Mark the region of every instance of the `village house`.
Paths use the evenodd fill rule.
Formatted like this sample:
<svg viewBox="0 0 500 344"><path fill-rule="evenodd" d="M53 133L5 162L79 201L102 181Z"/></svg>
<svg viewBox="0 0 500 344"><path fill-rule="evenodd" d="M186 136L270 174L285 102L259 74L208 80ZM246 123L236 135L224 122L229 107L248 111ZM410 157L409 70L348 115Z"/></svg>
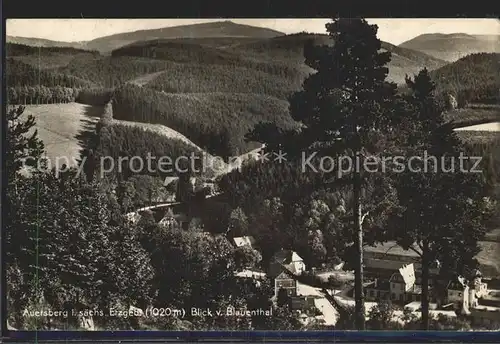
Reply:
<svg viewBox="0 0 500 344"><path fill-rule="evenodd" d="M175 201L175 194L177 193L178 183L179 177L168 176L164 178L163 186L167 192L172 195L172 201Z"/></svg>
<svg viewBox="0 0 500 344"><path fill-rule="evenodd" d="M174 212L173 208L168 208L161 219L157 223L162 226L168 227L176 225L180 227L180 228L187 229L189 225L189 224L192 219L184 213L180 212ZM159 212L161 217L161 214L158 210L158 214Z"/></svg>
<svg viewBox="0 0 500 344"><path fill-rule="evenodd" d="M390 300L390 295L391 293L390 288L390 284L389 280L383 279L377 279L365 287L365 296L368 301L373 301Z"/></svg>
<svg viewBox="0 0 500 344"><path fill-rule="evenodd" d="M391 301L404 304L405 302L420 301L421 299L421 294L422 290L421 285L421 278L419 275L416 279L416 283L412 285L408 285L404 280L399 272L392 275L389 281L390 285L390 297ZM437 302L436 296L434 295L433 284L432 278L429 281L429 290L430 298L431 302Z"/></svg>
<svg viewBox="0 0 500 344"><path fill-rule="evenodd" d="M494 325L496 329L500 324L500 290L492 289L488 289L487 283L483 282L481 274L477 271L475 276L469 284L468 288L464 288L462 307L461 313L470 317L474 326L489 326Z"/></svg>
<svg viewBox="0 0 500 344"><path fill-rule="evenodd" d="M281 274L285 270L286 270L296 275L302 274L306 269L305 263L301 257L295 252L290 250L286 250L282 249L273 256L269 265L269 270L268 274L271 278L275 278Z"/></svg>
<svg viewBox="0 0 500 344"><path fill-rule="evenodd" d="M239 278L247 279L262 280L266 278L267 277L265 273L263 272L247 269L244 270L235 272L235 276Z"/></svg>
<svg viewBox="0 0 500 344"><path fill-rule="evenodd" d="M275 280L275 299L277 299L280 290L286 290L286 294L290 299L290 306L292 311L299 313L302 323L306 324L313 320L319 321L322 325L333 326L337 320L338 314L334 307L326 298L319 288L314 287L298 282L285 272L282 272Z"/></svg>
<svg viewBox="0 0 500 344"><path fill-rule="evenodd" d="M421 280L414 268L414 263L409 264L401 264L398 269L391 274L390 278L382 277L378 277L370 283L365 283L365 294L368 300L378 301L383 300L389 300L395 303L403 304L409 302L420 301L421 297ZM434 301L435 298L432 292L433 283L431 278L429 282L429 288L431 297Z"/></svg>
<svg viewBox="0 0 500 344"><path fill-rule="evenodd" d="M234 237L233 240L234 245L238 248L242 247L247 246L251 248L254 248L255 243L255 239L251 236L245 236L241 237Z"/></svg>
<svg viewBox="0 0 500 344"><path fill-rule="evenodd" d="M464 301L464 297L469 294L469 287L466 282L461 276L456 279L450 280L446 288L446 301L445 303L449 304L460 305Z"/></svg>
<svg viewBox="0 0 500 344"><path fill-rule="evenodd" d="M282 289L286 290L286 292L289 297L296 296L297 294L297 284L296 280L291 277L287 273L283 271L276 277L274 281L274 285L275 297L277 297L280 290Z"/></svg>
<svg viewBox="0 0 500 344"><path fill-rule="evenodd" d="M292 296L291 299L291 310L293 311L297 311L303 314L309 315L317 315L313 313L318 312L318 311L315 306L315 297L311 296Z"/></svg>
<svg viewBox="0 0 500 344"><path fill-rule="evenodd" d="M494 324L496 326L500 325L500 290L492 289L488 289L488 285L482 279L480 272L476 271L475 276L469 283L462 276L452 280L445 284L441 284L444 288L443 292L439 293L439 284L443 282L432 278L429 282L429 289L430 301L429 308L432 314L445 314L449 316L456 316L457 312L470 317L474 325L490 326ZM376 301L387 300L387 294L388 290L390 294L390 300L397 303L404 304L404 308L412 310L418 314L421 309L421 278L417 272L414 284L408 284L401 272L401 268L399 273L394 273L388 281L385 279L378 279L373 282L367 284L365 288L366 292L367 301Z"/></svg>
<svg viewBox="0 0 500 344"><path fill-rule="evenodd" d="M141 215L137 212L134 212L126 214L126 220L132 224L137 224L139 221L141 217Z"/></svg>
<svg viewBox="0 0 500 344"><path fill-rule="evenodd" d="M365 271L365 276L373 278L390 278L395 271L397 271L406 264L412 264L417 273L421 271L420 258L417 253L411 250L405 250L401 247L393 242L386 242L388 243L379 244L372 246L364 247L363 260ZM430 276L439 274L439 262L434 262L430 270Z"/></svg>
<svg viewBox="0 0 500 344"><path fill-rule="evenodd" d="M326 326L332 326L336 323L338 314L334 307L325 297L319 289L296 281L291 275L299 275L306 271L306 266L303 260L296 252L288 250L281 250L274 255L271 261L269 269L269 277L276 276L274 280L274 292L276 300L281 290L285 290L287 295L290 299L291 310L300 314L301 321L305 324L311 321L317 321Z"/></svg>

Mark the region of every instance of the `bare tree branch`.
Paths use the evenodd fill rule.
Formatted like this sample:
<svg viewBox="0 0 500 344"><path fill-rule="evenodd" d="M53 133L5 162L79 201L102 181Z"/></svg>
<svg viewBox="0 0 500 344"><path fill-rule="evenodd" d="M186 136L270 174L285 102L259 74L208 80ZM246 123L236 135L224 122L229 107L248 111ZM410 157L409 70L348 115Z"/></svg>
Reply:
<svg viewBox="0 0 500 344"><path fill-rule="evenodd" d="M422 255L422 253L417 251L416 249L411 246L408 248L417 254L421 257Z"/></svg>
<svg viewBox="0 0 500 344"><path fill-rule="evenodd" d="M366 212L366 213L362 215L361 220L361 226L362 226L367 215L369 215L370 211Z"/></svg>

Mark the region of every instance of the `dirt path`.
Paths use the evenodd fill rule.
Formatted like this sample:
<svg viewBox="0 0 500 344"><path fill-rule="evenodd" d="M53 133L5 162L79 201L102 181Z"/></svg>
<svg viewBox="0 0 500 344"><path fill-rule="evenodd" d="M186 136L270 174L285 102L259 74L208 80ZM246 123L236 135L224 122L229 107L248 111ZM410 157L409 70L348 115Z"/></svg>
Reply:
<svg viewBox="0 0 500 344"><path fill-rule="evenodd" d="M153 80L157 77L165 72L166 71L159 71L161 72L157 72L140 76L140 77L134 79L127 82L128 83L136 85L142 87Z"/></svg>

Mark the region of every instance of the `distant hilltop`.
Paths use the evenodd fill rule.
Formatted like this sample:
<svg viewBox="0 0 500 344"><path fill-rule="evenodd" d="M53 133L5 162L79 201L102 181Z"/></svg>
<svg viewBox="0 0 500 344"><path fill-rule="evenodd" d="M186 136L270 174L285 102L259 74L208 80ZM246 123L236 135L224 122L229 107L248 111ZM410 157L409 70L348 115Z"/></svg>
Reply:
<svg viewBox="0 0 500 344"><path fill-rule="evenodd" d="M223 21L186 25L168 27L157 29L133 31L116 34L97 38L93 40L82 42L66 42L54 41L47 39L6 36L6 42L35 46L50 47L70 47L89 50L96 50L106 54L117 48L139 41L144 41L156 39L195 38L228 37L246 37L258 39L270 38L285 35L284 33L272 29L247 25L239 24L227 20Z"/></svg>
<svg viewBox="0 0 500 344"><path fill-rule="evenodd" d="M455 61L469 54L482 52L489 53L500 53L500 35L471 35L463 33L457 33L447 34L436 33L432 34L423 34L418 36L399 45L400 47L420 51L439 59L451 62Z"/></svg>

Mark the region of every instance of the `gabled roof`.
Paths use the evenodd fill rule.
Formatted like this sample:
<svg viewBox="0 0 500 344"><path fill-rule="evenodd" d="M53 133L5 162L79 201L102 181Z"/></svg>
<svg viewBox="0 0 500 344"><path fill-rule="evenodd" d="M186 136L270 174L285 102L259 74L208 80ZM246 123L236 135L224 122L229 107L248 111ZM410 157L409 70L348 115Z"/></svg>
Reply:
<svg viewBox="0 0 500 344"><path fill-rule="evenodd" d="M366 285L365 287L371 289L373 289L383 291L389 291L390 289L390 284L389 280L385 279L377 279L377 280L372 282L370 285Z"/></svg>
<svg viewBox="0 0 500 344"><path fill-rule="evenodd" d="M369 269L378 269L391 270L398 271L405 263L387 259L378 259L366 258L364 261L364 266Z"/></svg>
<svg viewBox="0 0 500 344"><path fill-rule="evenodd" d="M292 278L284 271L280 273L275 279L275 280L279 280L294 279Z"/></svg>
<svg viewBox="0 0 500 344"><path fill-rule="evenodd" d="M247 246L251 246L255 243L255 239L251 236L244 236L242 237L237 237L233 238L233 240L236 246L239 247Z"/></svg>
<svg viewBox="0 0 500 344"><path fill-rule="evenodd" d="M447 286L447 290L463 291L467 284L464 278L459 276L460 277L450 280L450 281Z"/></svg>
<svg viewBox="0 0 500 344"><path fill-rule="evenodd" d="M401 247L394 242L390 241L392 242L388 242L381 244L376 244L373 246L366 246L363 251L366 252L381 253L385 255L391 255L411 257L419 257L417 253L411 250L406 250Z"/></svg>
<svg viewBox="0 0 500 344"><path fill-rule="evenodd" d="M250 270L247 270L249 269L238 272L235 272L235 276L237 277L244 278L265 278L266 276L267 275L263 272Z"/></svg>
<svg viewBox="0 0 500 344"><path fill-rule="evenodd" d="M399 272L393 273L390 279L390 282L393 283L404 283L404 279L403 278Z"/></svg>
<svg viewBox="0 0 500 344"><path fill-rule="evenodd" d="M166 214L160 221L161 223L168 222L172 220L182 221L186 221L190 218L187 215L183 214Z"/></svg>
<svg viewBox="0 0 500 344"><path fill-rule="evenodd" d="M296 291L298 296L307 296L324 297L324 296L320 288L309 286L309 285L298 282L297 281L296 287Z"/></svg>
<svg viewBox="0 0 500 344"><path fill-rule="evenodd" d="M293 251L292 254L292 256L291 261L294 262L302 262L303 260L297 253Z"/></svg>
<svg viewBox="0 0 500 344"><path fill-rule="evenodd" d="M303 262L303 260L295 251L287 250L281 250L274 255L273 260L279 263L284 264L289 264L295 262Z"/></svg>
<svg viewBox="0 0 500 344"><path fill-rule="evenodd" d="M289 264L283 265L283 267L289 271L294 274L298 274L300 272L296 269L295 264L291 263Z"/></svg>
<svg viewBox="0 0 500 344"><path fill-rule="evenodd" d="M175 181L179 179L179 177L167 177L169 176L165 177L164 181L163 186L165 186L165 187L169 185Z"/></svg>

